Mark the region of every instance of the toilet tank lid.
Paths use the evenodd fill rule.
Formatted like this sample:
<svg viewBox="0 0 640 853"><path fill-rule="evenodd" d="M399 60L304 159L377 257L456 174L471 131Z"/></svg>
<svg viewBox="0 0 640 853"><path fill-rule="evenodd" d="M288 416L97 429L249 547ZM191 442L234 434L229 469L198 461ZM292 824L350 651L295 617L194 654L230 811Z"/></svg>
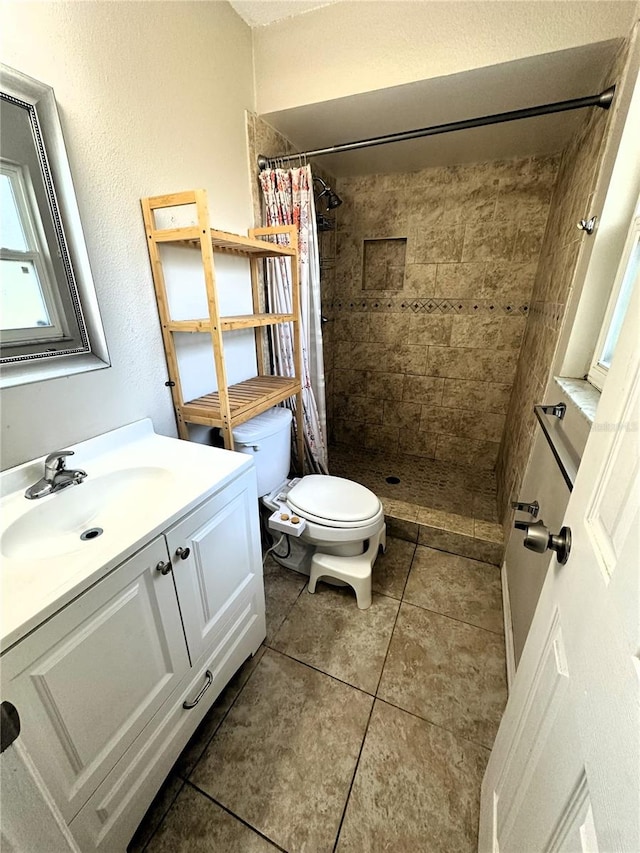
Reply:
<svg viewBox="0 0 640 853"><path fill-rule="evenodd" d="M291 410L283 407L275 407L233 428L233 437L235 442L246 445L253 444L291 426L292 415Z"/></svg>

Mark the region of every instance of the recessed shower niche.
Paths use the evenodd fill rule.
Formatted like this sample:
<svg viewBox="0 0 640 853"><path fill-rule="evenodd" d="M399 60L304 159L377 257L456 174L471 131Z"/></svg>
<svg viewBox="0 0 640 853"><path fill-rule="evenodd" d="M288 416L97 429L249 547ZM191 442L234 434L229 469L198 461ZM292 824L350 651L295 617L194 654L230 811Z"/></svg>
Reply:
<svg viewBox="0 0 640 853"><path fill-rule="evenodd" d="M363 265L362 286L363 290L391 290L398 291L403 290L406 254L406 238L387 238L385 239L365 239L363 250Z"/></svg>

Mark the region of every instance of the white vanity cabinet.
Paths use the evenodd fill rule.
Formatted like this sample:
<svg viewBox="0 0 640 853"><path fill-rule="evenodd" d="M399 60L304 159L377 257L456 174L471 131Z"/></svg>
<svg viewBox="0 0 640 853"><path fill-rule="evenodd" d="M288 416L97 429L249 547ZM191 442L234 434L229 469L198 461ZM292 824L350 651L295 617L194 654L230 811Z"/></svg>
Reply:
<svg viewBox="0 0 640 853"><path fill-rule="evenodd" d="M83 853L95 850L122 851L167 773L207 710L243 661L257 650L265 635L264 598L254 469L247 466L231 481L10 649L3 657L2 699L14 703L21 717L21 743L33 761Z"/></svg>
<svg viewBox="0 0 640 853"><path fill-rule="evenodd" d="M261 567L260 538L256 505L258 499L249 500L247 494L247 477L237 480L175 525L165 534L173 565L173 575L182 614L189 653L193 664L222 640L236 620L264 611L262 575L256 576L256 566Z"/></svg>

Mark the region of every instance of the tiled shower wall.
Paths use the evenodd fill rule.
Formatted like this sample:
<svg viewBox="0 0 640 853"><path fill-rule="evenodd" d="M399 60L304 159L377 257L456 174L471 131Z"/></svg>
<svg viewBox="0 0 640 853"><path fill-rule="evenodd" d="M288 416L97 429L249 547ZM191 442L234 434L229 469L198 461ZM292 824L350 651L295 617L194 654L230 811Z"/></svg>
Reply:
<svg viewBox="0 0 640 853"><path fill-rule="evenodd" d="M586 112L578 131L563 153L538 267L515 383L515 390L508 409L509 430L505 431L496 468L499 516L510 527L510 500L516 497L522 481L533 442L536 426L533 405L543 402L542 395L547 384L576 267L584 241L591 238L575 228L578 220L593 214L590 205L600 171L614 112L593 109ZM611 68L604 76L598 92L619 81L626 70L629 52L630 39L622 43Z"/></svg>
<svg viewBox="0 0 640 853"><path fill-rule="evenodd" d="M337 190L344 203L338 210L334 288L328 312L333 322L325 326L325 360L333 373L333 418L330 422L330 437L337 443L492 468L496 462L528 313L559 158L548 157L425 169L418 172L337 179Z"/></svg>

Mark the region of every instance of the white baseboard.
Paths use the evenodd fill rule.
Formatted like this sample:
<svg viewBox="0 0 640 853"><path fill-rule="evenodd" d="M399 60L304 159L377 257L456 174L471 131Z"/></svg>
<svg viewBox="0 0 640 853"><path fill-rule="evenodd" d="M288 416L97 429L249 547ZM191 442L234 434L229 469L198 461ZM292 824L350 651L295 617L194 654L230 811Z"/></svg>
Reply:
<svg viewBox="0 0 640 853"><path fill-rule="evenodd" d="M509 593L506 568L506 562L503 562L501 570L501 577L503 608L506 665L508 689L510 693L516 670L514 642Z"/></svg>

